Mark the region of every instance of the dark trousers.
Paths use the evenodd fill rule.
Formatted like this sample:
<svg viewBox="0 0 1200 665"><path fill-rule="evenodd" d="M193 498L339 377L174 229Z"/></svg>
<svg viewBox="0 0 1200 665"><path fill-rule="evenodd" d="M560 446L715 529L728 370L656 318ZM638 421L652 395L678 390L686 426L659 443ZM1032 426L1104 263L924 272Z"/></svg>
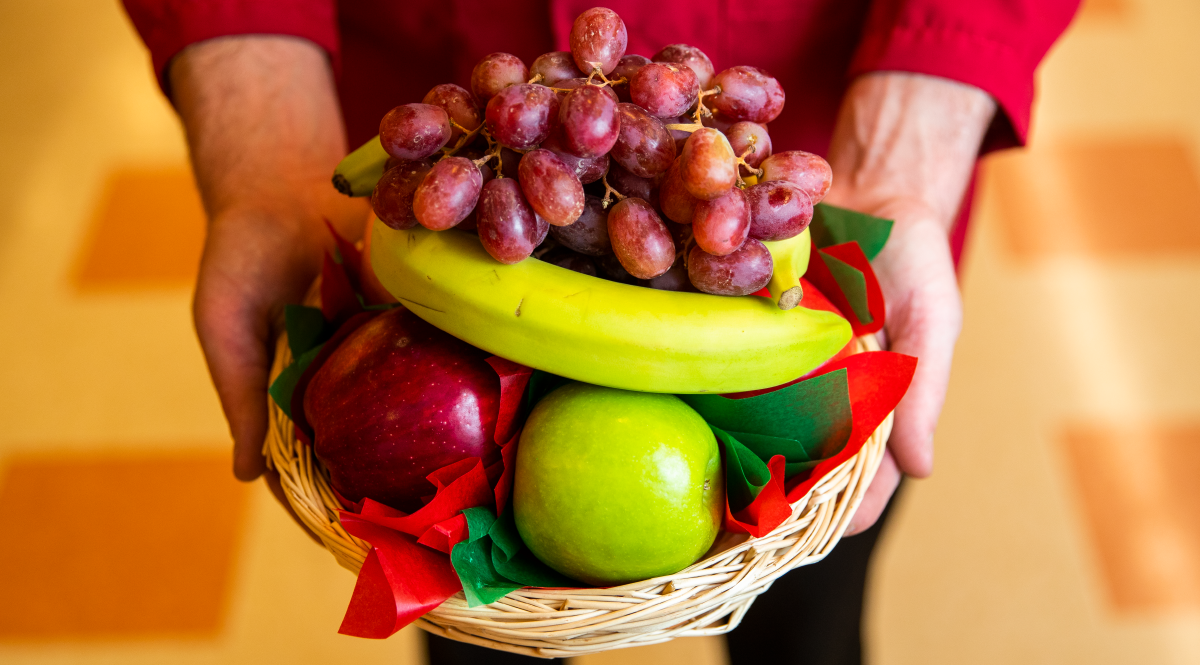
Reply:
<svg viewBox="0 0 1200 665"><path fill-rule="evenodd" d="M775 582L769 590L757 598L737 629L726 635L731 665L769 664L774 665L859 665L862 661L861 616L869 563L879 537L892 511L894 496L877 523L865 532L841 541L824 561L793 570ZM430 665L526 665L554 662L492 650L426 634Z"/></svg>

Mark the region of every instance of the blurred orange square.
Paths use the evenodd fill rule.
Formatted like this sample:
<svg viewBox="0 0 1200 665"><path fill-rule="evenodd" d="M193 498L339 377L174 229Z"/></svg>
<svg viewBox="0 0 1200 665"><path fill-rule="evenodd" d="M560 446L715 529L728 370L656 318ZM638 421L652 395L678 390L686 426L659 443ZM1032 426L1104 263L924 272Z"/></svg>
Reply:
<svg viewBox="0 0 1200 665"><path fill-rule="evenodd" d="M116 170L110 175L96 206L73 276L74 285L84 290L171 287L185 287L194 283L205 236L206 218L190 169L180 166L153 169L143 168L127 168Z"/></svg>
<svg viewBox="0 0 1200 665"><path fill-rule="evenodd" d="M1106 19L1110 20L1127 18L1130 13L1129 0L1083 0L1079 12L1079 19Z"/></svg>
<svg viewBox="0 0 1200 665"><path fill-rule="evenodd" d="M1200 425L1124 425L1100 426L1094 424L1068 427L1064 434L1065 451L1111 603L1121 611L1172 610L1182 608L1200 608L1200 481Z"/></svg>
<svg viewBox="0 0 1200 665"><path fill-rule="evenodd" d="M0 528L5 544L0 550L0 640L11 641L148 637L211 637L219 630L226 605L247 495L246 487L232 477L228 456L213 453L79 458L21 458L10 461L0 487Z"/></svg>
<svg viewBox="0 0 1200 665"><path fill-rule="evenodd" d="M1152 257L1200 254L1200 178L1188 143L1176 137L1117 140L1081 140L1003 153L988 158L985 166L986 186L997 198L1010 247L1017 256L1072 255L1107 257Z"/></svg>

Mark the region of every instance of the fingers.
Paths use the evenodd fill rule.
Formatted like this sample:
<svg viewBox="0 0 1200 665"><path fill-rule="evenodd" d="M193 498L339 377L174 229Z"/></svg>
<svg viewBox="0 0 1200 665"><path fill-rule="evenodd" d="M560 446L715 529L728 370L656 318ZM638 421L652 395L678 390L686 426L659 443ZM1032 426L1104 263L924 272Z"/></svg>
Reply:
<svg viewBox="0 0 1200 665"><path fill-rule="evenodd" d="M890 350L918 357L918 363L911 385L896 410L895 425L888 444L900 472L916 477L927 477L933 470L933 437L946 394L954 349L961 327L961 303L952 261L943 235L932 225L904 229L896 235L894 247L889 245L880 256L881 281L888 307L886 332Z"/></svg>
<svg viewBox="0 0 1200 665"><path fill-rule="evenodd" d="M239 480L250 481L260 476L265 468L262 446L267 430L267 394L270 358L268 354L266 314L241 293L241 289L230 288L229 281L221 274L202 270L193 305L196 330L223 410L227 419L234 444L234 474Z"/></svg>
<svg viewBox="0 0 1200 665"><path fill-rule="evenodd" d="M885 455L875 476L856 512L844 536L851 536L870 528L878 519L889 502L901 479L901 474L893 457L889 450Z"/></svg>
<svg viewBox="0 0 1200 665"><path fill-rule="evenodd" d="M196 330L234 442L234 473L239 480L248 481L259 477L265 469L262 447L268 427L267 410L270 364L273 356L276 320L286 302L298 302L314 271L315 261L298 259L284 248L294 247L297 243L279 231L279 226L260 223L245 216L217 219L211 224L202 259L193 306Z"/></svg>

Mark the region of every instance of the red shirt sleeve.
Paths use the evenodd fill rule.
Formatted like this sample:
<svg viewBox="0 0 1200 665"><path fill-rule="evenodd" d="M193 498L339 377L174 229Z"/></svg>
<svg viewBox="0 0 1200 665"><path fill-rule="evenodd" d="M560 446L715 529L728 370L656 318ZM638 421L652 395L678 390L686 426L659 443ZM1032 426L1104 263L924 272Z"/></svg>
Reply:
<svg viewBox="0 0 1200 665"><path fill-rule="evenodd" d="M324 49L330 56L335 72L339 69L340 46L338 34L335 0L122 0L136 29L150 51L154 69L163 90L168 93L167 67L171 59L190 44L222 36L253 34L287 35L309 40Z"/></svg>
<svg viewBox="0 0 1200 665"><path fill-rule="evenodd" d="M984 150L1023 145L1027 137L1034 94L1034 72L1050 47L1066 28L1079 4L1078 0L874 0L861 40L850 69L851 76L876 71L902 71L933 75L973 85L991 94L1001 110L985 142Z"/></svg>

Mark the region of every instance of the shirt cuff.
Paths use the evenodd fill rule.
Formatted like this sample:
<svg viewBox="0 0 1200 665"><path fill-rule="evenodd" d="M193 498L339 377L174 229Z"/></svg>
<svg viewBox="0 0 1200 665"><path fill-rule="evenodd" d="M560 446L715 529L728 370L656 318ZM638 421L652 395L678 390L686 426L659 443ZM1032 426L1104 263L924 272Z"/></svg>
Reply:
<svg viewBox="0 0 1200 665"><path fill-rule="evenodd" d="M999 110L985 138L982 152L1023 145L1027 137L1034 94L1033 74L1040 59L984 35L953 28L919 27L899 25L883 32L865 34L850 68L851 77L877 71L900 71L941 77L977 87L988 93L996 100Z"/></svg>
<svg viewBox="0 0 1200 665"><path fill-rule="evenodd" d="M340 44L338 35L336 11L333 0L273 0L269 2L257 2L253 0L124 0L125 7L135 27L150 51L155 73L161 88L170 97L168 69L171 59L189 45L217 37L257 34L293 36L311 41L327 52L336 75L340 68Z"/></svg>

